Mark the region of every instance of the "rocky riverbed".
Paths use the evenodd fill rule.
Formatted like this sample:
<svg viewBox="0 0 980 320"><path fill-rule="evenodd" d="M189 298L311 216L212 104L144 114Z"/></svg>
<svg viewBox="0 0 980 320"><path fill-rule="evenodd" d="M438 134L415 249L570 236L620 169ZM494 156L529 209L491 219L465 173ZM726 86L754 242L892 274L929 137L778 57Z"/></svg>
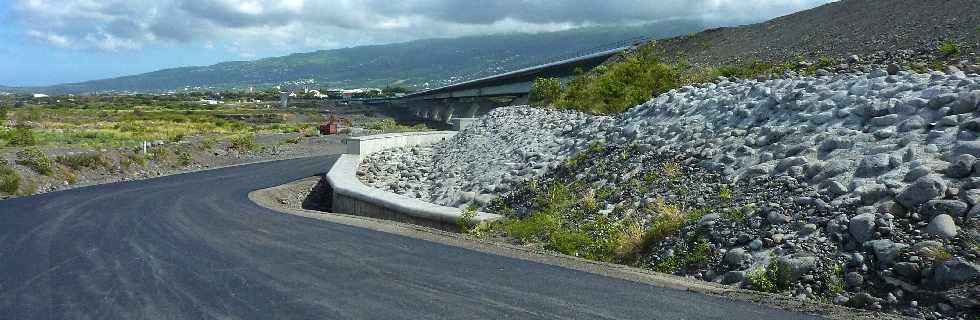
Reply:
<svg viewBox="0 0 980 320"><path fill-rule="evenodd" d="M818 76L793 76L766 81L727 79L673 90L614 118L519 107L497 109L451 140L436 145L387 151L369 156L358 170L363 181L374 186L445 205L477 206L519 218L535 215L534 198L544 184L569 186L579 197L596 202L578 206L582 221L637 221L641 229L659 228L668 204L689 213L680 227L642 249L639 258L624 263L758 290L765 271L777 270L769 290L785 292L802 299L812 299L863 308L887 310L925 318L976 318L980 304L978 252L980 211L980 76L951 68L945 72L916 73L874 67L870 73L822 73Z"/></svg>

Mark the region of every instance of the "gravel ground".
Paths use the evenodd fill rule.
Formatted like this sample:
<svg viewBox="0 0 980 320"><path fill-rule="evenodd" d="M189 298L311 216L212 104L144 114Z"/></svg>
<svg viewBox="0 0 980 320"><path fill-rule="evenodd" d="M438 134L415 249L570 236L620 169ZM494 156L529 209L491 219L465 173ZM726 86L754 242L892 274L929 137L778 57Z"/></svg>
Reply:
<svg viewBox="0 0 980 320"><path fill-rule="evenodd" d="M533 213L523 186L528 178L584 184L591 193L603 193L596 210L584 214L645 221L647 226L657 219L657 211L644 210L660 198L684 207L705 209L703 216L651 247L636 264L659 270L676 255L693 250L696 243L704 241L714 254L708 259L668 271L747 288L746 276L776 261L785 272L786 291L799 299L821 299L829 294L835 304L892 311L925 318L976 317L980 266L976 264L980 202L980 76L951 68L947 71L921 74L886 70L760 81L727 79L671 91L614 118L520 108L497 109L455 138L437 145L388 152L366 159L360 170L363 179L377 186L443 204L484 206L500 195L521 217ZM676 165L676 174L645 177L644 173ZM836 293L836 281L847 291ZM590 141L605 147L590 149ZM507 122L521 123L510 127L501 126Z"/></svg>

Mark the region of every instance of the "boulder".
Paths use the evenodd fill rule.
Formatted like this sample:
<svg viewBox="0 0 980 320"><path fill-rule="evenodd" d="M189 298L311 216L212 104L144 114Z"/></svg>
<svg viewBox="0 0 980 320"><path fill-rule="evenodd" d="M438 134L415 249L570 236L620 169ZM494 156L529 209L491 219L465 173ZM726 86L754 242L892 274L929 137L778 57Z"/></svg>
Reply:
<svg viewBox="0 0 980 320"><path fill-rule="evenodd" d="M780 270L780 276L785 283L791 283L797 281L805 274L817 268L817 258L813 256L802 254L792 254L794 255L783 256L779 258Z"/></svg>
<svg viewBox="0 0 980 320"><path fill-rule="evenodd" d="M747 253L745 249L740 248L736 248L726 252L722 259L723 263L731 267L738 267L751 260L751 254Z"/></svg>
<svg viewBox="0 0 980 320"><path fill-rule="evenodd" d="M912 247L912 251L918 255L923 256L930 254L934 250L943 248L943 244L938 241L930 240L922 241L915 243Z"/></svg>
<svg viewBox="0 0 980 320"><path fill-rule="evenodd" d="M907 208L912 208L916 206L938 197L944 194L946 190L945 182L939 177L932 175L927 175L916 180L911 184L906 187L897 195L896 200L901 204Z"/></svg>
<svg viewBox="0 0 980 320"><path fill-rule="evenodd" d="M926 120L920 116L916 115L908 118L900 122L897 126L897 132L907 132L921 129L926 127Z"/></svg>
<svg viewBox="0 0 980 320"><path fill-rule="evenodd" d="M773 211L768 214L767 219L768 223L774 225L779 225L787 223L789 221L789 217L780 213Z"/></svg>
<svg viewBox="0 0 980 320"><path fill-rule="evenodd" d="M977 111L978 105L980 105L980 92L963 92L959 93L955 102L951 104L951 114L958 114L971 113Z"/></svg>
<svg viewBox="0 0 980 320"><path fill-rule="evenodd" d="M952 217L946 214L941 214L936 216L931 220L926 229L928 233L933 235L938 236L945 238L952 238L956 236L958 231L955 222Z"/></svg>
<svg viewBox="0 0 980 320"><path fill-rule="evenodd" d="M973 167L976 162L977 158L972 155L968 154L960 154L957 158L946 170L946 176L953 178L964 178L969 176L972 172Z"/></svg>
<svg viewBox="0 0 980 320"><path fill-rule="evenodd" d="M919 212L929 218L934 217L938 215L945 214L957 217L962 217L967 211L969 207L967 203L957 200L930 200L923 205Z"/></svg>
<svg viewBox="0 0 980 320"><path fill-rule="evenodd" d="M959 284L968 282L980 277L980 266L965 260L961 257L957 257L944 263L935 269L931 283L935 287L941 290L947 289L955 286Z"/></svg>
<svg viewBox="0 0 980 320"><path fill-rule="evenodd" d="M729 271L724 274L721 279L721 284L728 285L740 283L744 280L745 276L745 271Z"/></svg>
<svg viewBox="0 0 980 320"><path fill-rule="evenodd" d="M894 265L893 270L899 275L904 278L912 280L918 280L921 276L921 267L917 263L909 262L899 262Z"/></svg>
<svg viewBox="0 0 980 320"><path fill-rule="evenodd" d="M848 272L845 276L845 284L849 287L853 288L855 287L859 287L864 284L864 279L862 275L856 272Z"/></svg>
<svg viewBox="0 0 980 320"><path fill-rule="evenodd" d="M907 245L893 242L893 241L885 239L876 240L870 241L864 244L864 248L872 252L876 257L879 267L882 269L889 267L894 263L900 252L902 250L908 247Z"/></svg>
<svg viewBox="0 0 980 320"><path fill-rule="evenodd" d="M848 230L852 237L859 243L863 243L869 240L873 237L875 225L875 214L871 213L864 213L850 219L848 226Z"/></svg>
<svg viewBox="0 0 980 320"><path fill-rule="evenodd" d="M893 169L897 166L897 162L892 160L891 156L886 153L870 155L863 158L855 172L855 177L876 177Z"/></svg>
<svg viewBox="0 0 980 320"><path fill-rule="evenodd" d="M962 190L962 188L959 194L959 199L964 202L971 207L975 207L978 204L980 204L980 189L974 189Z"/></svg>
<svg viewBox="0 0 980 320"><path fill-rule="evenodd" d="M961 154L969 154L975 157L980 157L980 141L961 141L953 148L953 153L958 155Z"/></svg>

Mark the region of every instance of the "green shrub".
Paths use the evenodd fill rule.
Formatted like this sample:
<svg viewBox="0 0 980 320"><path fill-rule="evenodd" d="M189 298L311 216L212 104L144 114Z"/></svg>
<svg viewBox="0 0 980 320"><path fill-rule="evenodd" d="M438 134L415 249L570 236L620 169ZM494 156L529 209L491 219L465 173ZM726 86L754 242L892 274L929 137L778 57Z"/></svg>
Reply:
<svg viewBox="0 0 980 320"><path fill-rule="evenodd" d="M741 207L724 213L723 217L728 219L741 221L746 219L754 214L756 210L754 206L750 204L751 205L746 205Z"/></svg>
<svg viewBox="0 0 980 320"><path fill-rule="evenodd" d="M719 191L719 198L726 201L730 201L733 199L733 195L732 191L730 187L726 185L722 185Z"/></svg>
<svg viewBox="0 0 980 320"><path fill-rule="evenodd" d="M939 48L940 52L948 56L958 56L961 52L960 44L955 41L951 40L945 40Z"/></svg>
<svg viewBox="0 0 980 320"><path fill-rule="evenodd" d="M574 256L581 256L586 255L589 249L593 244L593 239L587 234L578 230L560 228L550 233L548 239L549 247L563 254Z"/></svg>
<svg viewBox="0 0 980 320"><path fill-rule="evenodd" d="M258 149L258 145L256 143L254 134L247 133L233 136L230 140L231 147L241 152L250 152Z"/></svg>
<svg viewBox="0 0 980 320"><path fill-rule="evenodd" d="M773 253L770 258L770 263L765 268L750 272L747 276L747 282L750 288L754 290L773 293L778 293L784 290L788 286L782 281L781 274L781 265L776 256Z"/></svg>
<svg viewBox="0 0 980 320"><path fill-rule="evenodd" d="M120 162L126 171L132 164L136 164L142 167L146 166L147 162L147 157L139 153L134 152L125 155L123 159L122 158Z"/></svg>
<svg viewBox="0 0 980 320"><path fill-rule="evenodd" d="M658 199L657 209L656 210L659 214L655 219L645 236L646 238L645 242L650 243L662 241L666 239L672 234L681 229L687 221L676 206L668 205L664 204L662 199Z"/></svg>
<svg viewBox="0 0 980 320"><path fill-rule="evenodd" d="M459 228L461 233L467 233L474 228L472 221L476 216L477 208L473 206L468 206L462 210L461 216L457 220L457 225Z"/></svg>
<svg viewBox="0 0 980 320"><path fill-rule="evenodd" d="M156 148L150 148L147 153L145 157L150 160L159 162L163 162L168 161L171 157L170 150L163 147L158 147Z"/></svg>
<svg viewBox="0 0 980 320"><path fill-rule="evenodd" d="M34 146L38 143L31 128L25 125L16 125L7 135L8 145L18 147Z"/></svg>
<svg viewBox="0 0 980 320"><path fill-rule="evenodd" d="M193 163L193 158L191 154L187 151L180 149L179 149L175 151L176 158L177 156L177 161L180 166L187 166Z"/></svg>
<svg viewBox="0 0 980 320"><path fill-rule="evenodd" d="M302 131L304 137L315 137L319 136L319 129L315 127L312 127L304 129Z"/></svg>
<svg viewBox="0 0 980 320"><path fill-rule="evenodd" d="M562 91L560 79L556 78L536 78L533 83L530 92L530 105L537 106L547 107L558 101L561 96Z"/></svg>
<svg viewBox="0 0 980 320"><path fill-rule="evenodd" d="M835 295L844 292L846 287L844 270L839 263L833 265L835 266L827 276L827 281L829 288L830 294Z"/></svg>
<svg viewBox="0 0 980 320"><path fill-rule="evenodd" d="M654 270L665 273L673 273L694 267L700 267L706 265L715 254L709 243L703 239L699 239L690 245L684 242L679 242L674 246L673 255L659 260L654 266Z"/></svg>
<svg viewBox="0 0 980 320"><path fill-rule="evenodd" d="M535 214L523 219L511 219L504 221L502 228L509 236L524 243L528 243L534 240L546 238L550 230L558 229L558 223L554 217L546 214Z"/></svg>
<svg viewBox="0 0 980 320"><path fill-rule="evenodd" d="M26 166L38 173L44 175L50 175L53 171L53 165L51 160L39 149L35 147L29 147L21 150L16 154L17 158L16 163Z"/></svg>
<svg viewBox="0 0 980 320"><path fill-rule="evenodd" d="M101 154L74 154L70 155L57 156L54 161L75 170L78 170L82 168L89 168L94 169L98 167L102 167L109 168L111 165L106 157Z"/></svg>
<svg viewBox="0 0 980 320"><path fill-rule="evenodd" d="M654 51L652 46L646 46L635 52L627 53L620 62L605 67L599 68L570 82L562 94L556 105L561 108L597 113L618 113L644 102L653 96L667 91L679 87L681 83L681 70L675 66L660 62Z"/></svg>
<svg viewBox="0 0 980 320"><path fill-rule="evenodd" d="M169 136L169 141L176 143L177 142L183 141L185 137L185 134L183 133L176 133Z"/></svg>
<svg viewBox="0 0 980 320"><path fill-rule="evenodd" d="M9 194L15 194L20 187L21 179L20 175L12 168L9 165L6 160L0 159L0 191Z"/></svg>

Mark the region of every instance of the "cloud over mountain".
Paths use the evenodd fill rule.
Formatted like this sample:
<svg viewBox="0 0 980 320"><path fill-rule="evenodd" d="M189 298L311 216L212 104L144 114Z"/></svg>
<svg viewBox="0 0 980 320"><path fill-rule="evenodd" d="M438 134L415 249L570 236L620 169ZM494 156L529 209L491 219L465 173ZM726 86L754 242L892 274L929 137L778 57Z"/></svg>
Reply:
<svg viewBox="0 0 980 320"><path fill-rule="evenodd" d="M574 0L279 0L14 0L12 13L27 35L41 42L57 47L113 51L137 49L150 45L201 43L217 43L226 50L247 56L249 47L275 46L290 51L409 40L424 38L521 31L552 31L587 25L633 24L669 19L698 18L721 23L760 20L819 5L830 0L610 0L606 1Z"/></svg>

